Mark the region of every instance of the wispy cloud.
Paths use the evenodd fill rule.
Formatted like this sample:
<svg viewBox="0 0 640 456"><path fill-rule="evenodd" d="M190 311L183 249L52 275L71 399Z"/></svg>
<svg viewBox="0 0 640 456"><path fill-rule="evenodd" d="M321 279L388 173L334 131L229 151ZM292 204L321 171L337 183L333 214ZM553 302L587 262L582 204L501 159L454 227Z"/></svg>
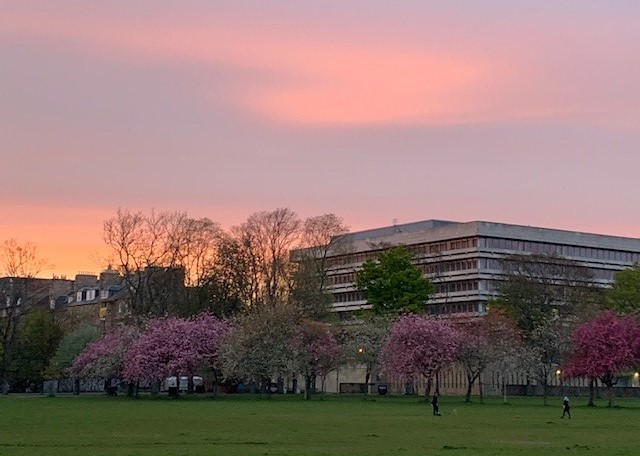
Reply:
<svg viewBox="0 0 640 456"><path fill-rule="evenodd" d="M70 18L21 13L0 16L0 32L6 37L20 37L45 41L48 46L64 48L65 52L85 53L96 58L125 60L137 65L169 63L173 65L201 65L205 74L193 89L205 102L213 89L235 108L268 121L296 125L425 124L473 123L525 119L560 118L590 111L590 104L583 94L559 93L554 85L558 79L566 78L564 62L545 57L541 48L553 45L553 33L547 37L541 32L541 41L536 47L525 43L520 54L508 43L503 47L485 36L484 47L469 38L461 42L458 38L448 45L440 38L408 44L400 31L396 40L392 36L382 45L364 46L361 34L351 42L325 38L317 34L306 34L300 25L275 30L266 23L255 18L212 17L191 23L166 20L133 21L125 18ZM209 85L206 74L214 70L233 74L221 89L219 79ZM590 78L587 68L579 68L585 78ZM581 87L581 80L576 80L574 87Z"/></svg>

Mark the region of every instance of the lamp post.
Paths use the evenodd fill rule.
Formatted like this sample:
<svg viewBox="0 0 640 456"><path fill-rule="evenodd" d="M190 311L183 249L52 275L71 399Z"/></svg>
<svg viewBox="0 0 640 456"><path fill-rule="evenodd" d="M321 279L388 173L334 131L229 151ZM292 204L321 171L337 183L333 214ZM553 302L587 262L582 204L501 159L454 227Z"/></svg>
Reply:
<svg viewBox="0 0 640 456"><path fill-rule="evenodd" d="M564 385L562 378L562 373L561 369L557 369L555 372L555 373L557 380L561 387L561 396L565 396Z"/></svg>
<svg viewBox="0 0 640 456"><path fill-rule="evenodd" d="M365 367L365 376L364 391L363 391L365 395L368 395L369 391L369 379L367 367L366 363L364 363ZM357 355L360 363L362 364L362 358L365 352L365 350L363 346L359 346L357 349Z"/></svg>

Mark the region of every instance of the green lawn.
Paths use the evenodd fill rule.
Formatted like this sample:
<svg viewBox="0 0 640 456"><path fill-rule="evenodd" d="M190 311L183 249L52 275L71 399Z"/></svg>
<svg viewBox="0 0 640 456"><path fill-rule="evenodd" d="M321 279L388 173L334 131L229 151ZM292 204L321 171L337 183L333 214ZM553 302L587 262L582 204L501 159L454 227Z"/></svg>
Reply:
<svg viewBox="0 0 640 456"><path fill-rule="evenodd" d="M367 400L357 397L329 396L308 401L295 397L275 396L271 399L245 396L220 398L140 399L94 397L41 397L9 396L0 398L0 455L20 456L45 455L293 455L500 455L635 455L640 454L640 400L620 400L618 409L606 409L603 402L595 408L587 408L585 399L573 398L573 420L561 419L561 399L550 398L554 406L543 406L540 398L511 398L511 405L503 405L499 399L492 399L484 404L464 404L461 398L441 398L442 417L434 417L424 400L414 397L372 397Z"/></svg>

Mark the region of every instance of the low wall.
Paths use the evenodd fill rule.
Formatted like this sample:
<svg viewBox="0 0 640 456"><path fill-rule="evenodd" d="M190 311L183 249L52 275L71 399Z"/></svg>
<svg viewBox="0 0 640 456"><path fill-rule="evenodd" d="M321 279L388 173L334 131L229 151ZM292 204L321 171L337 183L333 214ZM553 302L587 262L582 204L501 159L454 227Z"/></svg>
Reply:
<svg viewBox="0 0 640 456"><path fill-rule="evenodd" d="M547 395L552 396L587 397L591 394L589 387L575 386L547 386ZM542 396L542 387L521 385L507 385L507 396ZM636 387L613 387L615 397L640 398L640 388ZM595 397L599 398L603 398L607 396L607 391L606 387L595 387Z"/></svg>

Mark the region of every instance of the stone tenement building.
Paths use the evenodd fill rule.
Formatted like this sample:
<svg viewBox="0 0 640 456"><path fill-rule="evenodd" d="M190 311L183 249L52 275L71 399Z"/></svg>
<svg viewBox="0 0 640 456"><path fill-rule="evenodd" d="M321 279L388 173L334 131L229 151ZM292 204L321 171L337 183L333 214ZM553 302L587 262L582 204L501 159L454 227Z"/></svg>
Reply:
<svg viewBox="0 0 640 456"><path fill-rule="evenodd" d="M367 259L374 259L389 246L405 245L414 255L414 260L435 285L436 290L427 303L427 312L434 314L449 314L453 316L479 316L486 312L487 303L497 295L504 272L502 259L506 256L516 254L552 254L575 261L588 270L594 282L602 286L611 285L614 272L630 267L636 262L640 262L640 239L480 221L462 223L438 220L423 221L351 233L346 235L339 253L330 254L327 259L328 271L327 275L328 289L334 296L334 310L345 317L352 311L369 308L368 304L355 287L355 273Z"/></svg>

